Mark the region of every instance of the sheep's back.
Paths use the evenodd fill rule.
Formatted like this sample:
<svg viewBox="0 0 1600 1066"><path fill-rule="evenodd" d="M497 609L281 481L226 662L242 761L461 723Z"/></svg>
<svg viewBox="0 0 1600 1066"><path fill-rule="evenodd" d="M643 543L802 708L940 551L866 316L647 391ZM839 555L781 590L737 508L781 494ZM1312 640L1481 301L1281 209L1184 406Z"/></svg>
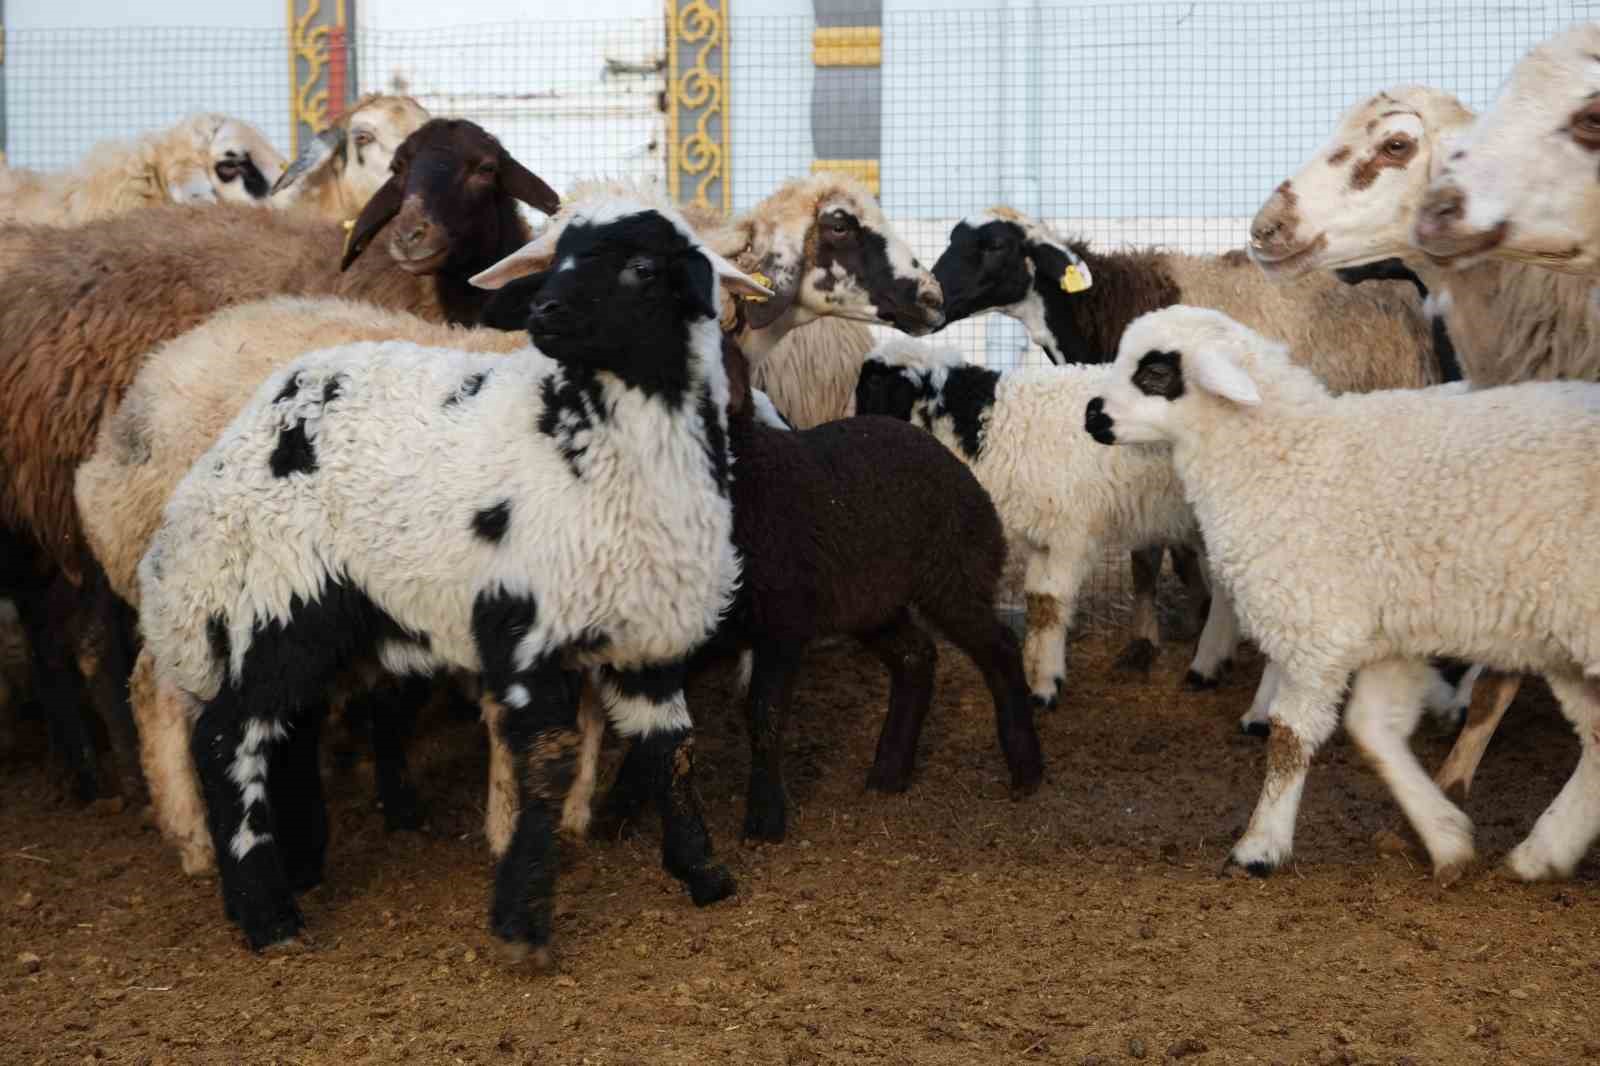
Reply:
<svg viewBox="0 0 1600 1066"><path fill-rule="evenodd" d="M860 632L886 623L902 605L916 603L925 588L937 583L970 583L993 596L1005 553L1004 535L992 502L971 471L930 435L897 419L861 415L793 433L757 425L735 426L734 541L744 559L744 583L756 623L770 636L803 638L817 631Z"/></svg>

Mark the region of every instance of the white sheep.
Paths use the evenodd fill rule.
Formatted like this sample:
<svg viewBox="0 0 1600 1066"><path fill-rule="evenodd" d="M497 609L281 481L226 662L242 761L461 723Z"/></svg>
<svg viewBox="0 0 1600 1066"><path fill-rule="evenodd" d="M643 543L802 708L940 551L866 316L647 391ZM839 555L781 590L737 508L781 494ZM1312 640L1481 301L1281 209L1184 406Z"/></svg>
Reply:
<svg viewBox="0 0 1600 1066"><path fill-rule="evenodd" d="M325 130L312 139L272 186L269 207L308 210L328 219L353 220L388 179L390 163L402 143L431 118L429 112L409 96L372 93L363 96Z"/></svg>
<svg viewBox="0 0 1600 1066"><path fill-rule="evenodd" d="M155 203L262 202L283 172L285 160L256 128L243 121L216 113L190 116L171 127L127 141L108 141L94 145L74 169L55 174L0 166L0 221L72 226Z"/></svg>
<svg viewBox="0 0 1600 1066"><path fill-rule="evenodd" d="M1355 673L1346 719L1350 732L1375 764L1427 848L1440 882L1458 878L1474 856L1471 822L1424 773L1407 745L1428 679L1426 656L1441 655L1544 675L1581 737L1582 754L1572 779L1507 861L1512 873L1525 880L1570 874L1600 828L1600 572L1593 564L1593 545L1600 536L1600 487L1593 461L1600 444L1600 388L1578 383L1533 383L1479 391L1399 390L1334 397L1279 345L1217 311L1177 306L1143 316L1129 327L1118 350L1113 384L1085 410L1086 427L1103 444L1171 443L1174 468L1199 519L1213 571L1230 590L1244 629L1283 672L1273 711L1265 784L1249 826L1229 862L1263 876L1291 857L1296 812L1311 757L1335 729L1346 681ZM1480 506L1514 486L1519 503L1508 511Z"/></svg>
<svg viewBox="0 0 1600 1066"><path fill-rule="evenodd" d="M165 522L140 565L141 623L159 677L172 680L198 704L192 744L230 914L256 949L294 938L304 924L289 892L320 879L323 813L315 783L315 728L295 728L298 710L318 695L347 656L374 653L392 670L409 673L448 664L478 672L501 706L521 794L518 824L497 877L490 927L516 953L532 947L547 964L555 864L553 798L564 794L574 768L576 695L565 666L592 669L613 724L640 741L664 818L663 860L702 905L733 890L728 871L713 862L692 784L692 738L681 686L687 655L714 630L737 582L726 442L727 385L716 318L717 280L759 296L768 292L700 243L676 213L625 201L599 202L562 232L529 329L540 346L509 360L399 342L355 344L306 355L272 376L168 501ZM294 787L270 793L268 750L286 741ZM484 274L490 280L524 257L520 251ZM598 301L612 314L578 318Z"/></svg>
<svg viewBox="0 0 1600 1066"><path fill-rule="evenodd" d="M1467 264L1489 255L1591 277L1600 274L1600 185L1595 178L1595 155L1600 145L1600 24L1592 21L1575 26L1530 50L1515 66L1490 107L1456 143L1429 188L1415 224L1416 245L1443 264Z"/></svg>
<svg viewBox="0 0 1600 1066"><path fill-rule="evenodd" d="M1024 552L1026 621L1024 661L1035 706L1053 710L1065 689L1066 639L1080 589L1109 549L1198 543L1198 531L1165 447L1104 449L1083 433L1083 408L1112 381L1109 366L1081 364L999 371L965 363L959 351L893 337L876 346L863 367L856 400L857 413L895 416L926 428L967 463L994 500L1014 549ZM1236 650L1238 635L1226 593L1218 589L1189 672L1195 684L1213 685Z"/></svg>

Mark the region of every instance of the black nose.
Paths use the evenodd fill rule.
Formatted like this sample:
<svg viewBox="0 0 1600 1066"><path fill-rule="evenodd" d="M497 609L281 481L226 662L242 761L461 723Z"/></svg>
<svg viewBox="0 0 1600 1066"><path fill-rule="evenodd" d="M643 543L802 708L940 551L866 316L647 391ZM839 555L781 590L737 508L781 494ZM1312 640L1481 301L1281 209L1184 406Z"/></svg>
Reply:
<svg viewBox="0 0 1600 1066"><path fill-rule="evenodd" d="M1099 443L1109 445L1116 444L1112 418L1104 413L1104 398L1096 397L1087 402L1085 414L1085 428L1087 433Z"/></svg>
<svg viewBox="0 0 1600 1066"><path fill-rule="evenodd" d="M545 300L535 304L531 311L529 321L530 328L535 328L546 332L557 330L568 323L570 316L564 304L556 300Z"/></svg>

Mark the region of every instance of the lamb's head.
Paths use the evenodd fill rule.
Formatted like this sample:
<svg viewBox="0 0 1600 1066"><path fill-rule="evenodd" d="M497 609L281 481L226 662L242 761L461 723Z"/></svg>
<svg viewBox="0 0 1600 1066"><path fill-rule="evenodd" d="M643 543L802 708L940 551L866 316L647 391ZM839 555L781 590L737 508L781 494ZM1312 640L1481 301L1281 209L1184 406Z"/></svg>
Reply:
<svg viewBox="0 0 1600 1066"><path fill-rule="evenodd" d="M1342 117L1337 129L1306 165L1278 186L1251 222L1249 255L1266 273L1293 277L1313 270L1355 266L1414 253L1410 231L1430 179L1443 163L1449 141L1472 123L1472 113L1453 96L1431 88L1407 85L1391 88L1353 106Z"/></svg>
<svg viewBox="0 0 1600 1066"><path fill-rule="evenodd" d="M912 422L916 415L926 429L931 421L928 403L936 400L943 388L951 370L966 364L956 348L936 346L907 338L887 338L869 351L860 369L854 399L856 415L881 415Z"/></svg>
<svg viewBox="0 0 1600 1066"><path fill-rule="evenodd" d="M833 172L790 181L714 237L716 249L746 270L769 279L775 296L746 307L746 322L755 329L766 329L785 317L791 327L828 315L868 322L886 323L914 336L927 333L943 325L942 294L932 274L921 266L903 239L893 230L870 191L858 181Z"/></svg>
<svg viewBox="0 0 1600 1066"><path fill-rule="evenodd" d="M1570 30L1533 49L1516 65L1491 107L1454 146L1439 176L1430 184L1412 233L1417 246L1440 263L1463 265L1488 254L1576 274L1600 274L1600 74L1600 23L1591 22Z"/></svg>
<svg viewBox="0 0 1600 1066"><path fill-rule="evenodd" d="M1275 360L1287 364L1287 350L1219 311L1184 305L1173 305L1136 317L1124 331L1105 394L1087 402L1084 428L1101 444L1172 442L1220 406L1253 407L1262 401L1255 374Z"/></svg>
<svg viewBox="0 0 1600 1066"><path fill-rule="evenodd" d="M999 207L957 223L950 233L949 243L933 268L944 293L947 323L995 309L1022 320L1044 322L1044 312L1038 286L1057 287L1072 294L1091 287L1093 277L1078 253L1044 224L1010 208Z"/></svg>
<svg viewBox="0 0 1600 1066"><path fill-rule="evenodd" d="M347 268L379 231L394 220L388 251L402 269L414 274L475 274L506 254L508 243L521 240L526 231L517 209L518 200L548 214L559 208L559 197L546 183L513 158L493 136L467 119L433 119L421 126L400 145L390 165L390 176L364 207L353 225L341 266Z"/></svg>
<svg viewBox="0 0 1600 1066"><path fill-rule="evenodd" d="M266 198L274 181L282 174L285 160L258 129L244 121L219 114L201 114L185 119L156 147L154 162L160 184L174 203L203 203L222 202L257 203Z"/></svg>
<svg viewBox="0 0 1600 1066"><path fill-rule="evenodd" d="M342 220L355 214L377 193L389 176L391 163L401 144L431 118L428 112L410 96L368 94L307 144L299 156L273 185L270 204L283 209L303 203L315 203Z"/></svg>
<svg viewBox="0 0 1600 1066"><path fill-rule="evenodd" d="M533 294L528 328L536 347L549 356L566 363L608 373L675 406L686 397L695 365L721 364L720 284L741 295L770 298L773 293L706 246L679 213L661 204L621 199L592 201L518 251L470 280L476 286L493 289L543 268L542 282Z"/></svg>

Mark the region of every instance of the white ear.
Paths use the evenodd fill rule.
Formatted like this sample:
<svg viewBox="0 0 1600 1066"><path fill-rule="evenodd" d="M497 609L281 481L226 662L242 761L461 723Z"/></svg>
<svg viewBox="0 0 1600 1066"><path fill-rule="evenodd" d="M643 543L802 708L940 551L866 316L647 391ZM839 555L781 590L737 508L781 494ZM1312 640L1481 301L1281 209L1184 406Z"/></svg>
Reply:
<svg viewBox="0 0 1600 1066"><path fill-rule="evenodd" d="M773 291L736 267L730 262L705 246L701 246L700 250L710 262L718 279L733 293L757 297L773 297Z"/></svg>
<svg viewBox="0 0 1600 1066"><path fill-rule="evenodd" d="M1184 360L1198 386L1214 394L1244 406L1255 406L1260 404L1260 396L1256 386L1245 370L1219 352L1200 348Z"/></svg>
<svg viewBox="0 0 1600 1066"><path fill-rule="evenodd" d="M482 289L493 290L501 288L510 282L546 268L553 258L559 234L555 226L546 226L545 230L535 239L469 279L469 284Z"/></svg>

